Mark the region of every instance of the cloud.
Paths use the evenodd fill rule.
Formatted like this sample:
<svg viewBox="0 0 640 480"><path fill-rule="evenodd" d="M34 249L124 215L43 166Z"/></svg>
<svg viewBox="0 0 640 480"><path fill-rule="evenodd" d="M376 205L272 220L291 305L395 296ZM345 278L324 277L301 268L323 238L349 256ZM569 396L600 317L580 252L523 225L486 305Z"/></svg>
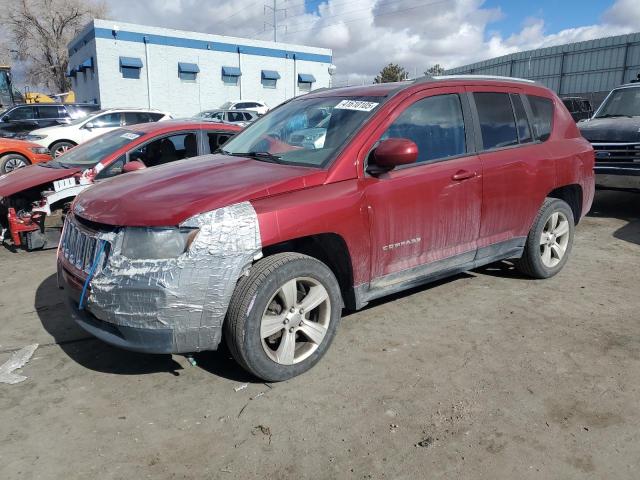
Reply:
<svg viewBox="0 0 640 480"><path fill-rule="evenodd" d="M332 48L338 70L337 83L369 83L385 64L392 62L405 66L411 75L421 73L435 63L452 67L523 50L631 32L640 30L640 7L637 0L618 0L591 24L552 33L547 32L539 11L523 23L520 32L507 36L493 30L491 24L505 15L499 8L486 8L483 0L362 0L357 2L344 0L324 0L314 13L307 12L303 0L280 2L287 10L278 12L278 41ZM270 27L272 13L263 6L263 0L217 0L213 3L194 0L148 0L144 2L132 2L128 0L106 0L112 18L120 21L266 40L273 38Z"/></svg>

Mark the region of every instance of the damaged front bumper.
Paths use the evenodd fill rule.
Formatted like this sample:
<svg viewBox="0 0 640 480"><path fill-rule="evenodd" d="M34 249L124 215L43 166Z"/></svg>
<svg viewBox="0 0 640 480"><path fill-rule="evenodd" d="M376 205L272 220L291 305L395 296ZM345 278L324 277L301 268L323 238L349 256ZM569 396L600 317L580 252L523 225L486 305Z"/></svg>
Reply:
<svg viewBox="0 0 640 480"><path fill-rule="evenodd" d="M68 291L70 310L76 322L91 334L110 344L131 350L152 353L185 353L216 349L221 339L222 326L230 299L238 279L261 254L261 241L256 213L250 203L244 202L193 217L182 225L200 229L188 251L176 258L156 260L127 258L121 254L124 229L96 229L72 216L68 217L58 253L58 280L61 287ZM99 242L106 242L107 247L99 254Z"/></svg>

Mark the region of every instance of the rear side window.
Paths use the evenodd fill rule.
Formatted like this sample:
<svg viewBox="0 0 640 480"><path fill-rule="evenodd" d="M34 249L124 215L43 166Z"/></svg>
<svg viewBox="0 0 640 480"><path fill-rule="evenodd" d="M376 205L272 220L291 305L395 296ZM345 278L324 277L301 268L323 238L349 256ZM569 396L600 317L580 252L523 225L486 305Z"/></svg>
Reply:
<svg viewBox="0 0 640 480"><path fill-rule="evenodd" d="M532 141L532 137L526 113L520 96L516 94L511 94L511 98L515 115L517 128L518 137L520 143L528 143Z"/></svg>
<svg viewBox="0 0 640 480"><path fill-rule="evenodd" d="M154 122L158 121L165 115L161 113L149 113L146 115L148 115L150 119L149 121Z"/></svg>
<svg viewBox="0 0 640 480"><path fill-rule="evenodd" d="M38 114L38 118L43 119L55 119L62 118L66 115L66 111L61 107L54 105L41 105L37 107ZM62 112L59 111L62 110Z"/></svg>
<svg viewBox="0 0 640 480"><path fill-rule="evenodd" d="M418 162L427 162L463 154L466 152L465 130L462 109L459 97L455 94L428 97L418 101L406 108L382 136L381 140L392 138L405 138L414 142L418 147Z"/></svg>
<svg viewBox="0 0 640 480"><path fill-rule="evenodd" d="M481 92L476 92L473 95L477 109L483 143L483 147L485 150L510 146L518 144L518 138L514 116L509 94L505 93Z"/></svg>
<svg viewBox="0 0 640 480"><path fill-rule="evenodd" d="M529 101L533 115L532 121L534 134L536 138L542 141L546 141L549 137L552 129L553 109L553 103L550 99L543 97L528 95L527 97Z"/></svg>
<svg viewBox="0 0 640 480"><path fill-rule="evenodd" d="M125 125L132 125L151 122L153 121L151 118L149 113L145 112L124 112L125 121Z"/></svg>

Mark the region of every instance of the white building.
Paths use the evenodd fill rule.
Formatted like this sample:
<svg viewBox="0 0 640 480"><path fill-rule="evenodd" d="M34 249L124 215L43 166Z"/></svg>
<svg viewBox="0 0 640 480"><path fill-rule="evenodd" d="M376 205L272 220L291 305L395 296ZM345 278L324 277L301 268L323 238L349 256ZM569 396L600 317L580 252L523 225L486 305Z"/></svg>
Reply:
<svg viewBox="0 0 640 480"><path fill-rule="evenodd" d="M149 107L171 112L175 117L190 116L202 110L218 108L227 100L262 100L272 107L290 98L330 84L329 72L332 62L332 51L327 49L191 32L101 20L93 20L69 45L69 74L77 102L97 102L104 108L117 107Z"/></svg>

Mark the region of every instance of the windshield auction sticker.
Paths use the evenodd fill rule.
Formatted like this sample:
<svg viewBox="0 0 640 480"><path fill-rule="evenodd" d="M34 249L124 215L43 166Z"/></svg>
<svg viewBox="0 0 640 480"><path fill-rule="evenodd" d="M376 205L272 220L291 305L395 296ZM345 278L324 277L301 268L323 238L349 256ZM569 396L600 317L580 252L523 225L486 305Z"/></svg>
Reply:
<svg viewBox="0 0 640 480"><path fill-rule="evenodd" d="M374 109L374 108L380 104L376 102L361 101L357 100L343 100L334 107L336 109L354 110L359 111L364 111L368 112Z"/></svg>
<svg viewBox="0 0 640 480"><path fill-rule="evenodd" d="M121 135L121 138L129 139L130 140L134 140L140 137L140 135L133 133L125 133Z"/></svg>

